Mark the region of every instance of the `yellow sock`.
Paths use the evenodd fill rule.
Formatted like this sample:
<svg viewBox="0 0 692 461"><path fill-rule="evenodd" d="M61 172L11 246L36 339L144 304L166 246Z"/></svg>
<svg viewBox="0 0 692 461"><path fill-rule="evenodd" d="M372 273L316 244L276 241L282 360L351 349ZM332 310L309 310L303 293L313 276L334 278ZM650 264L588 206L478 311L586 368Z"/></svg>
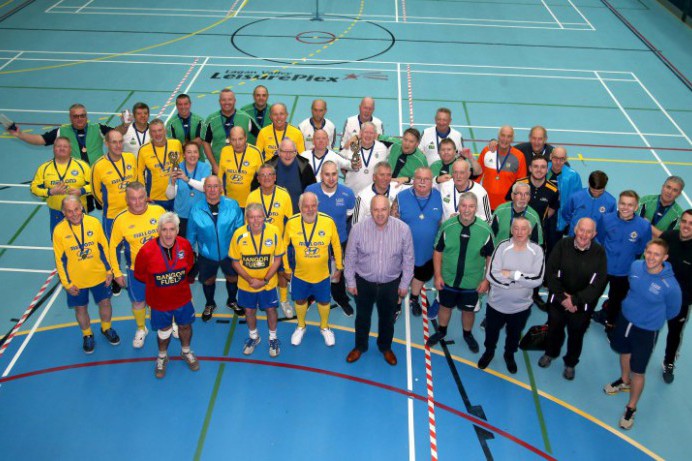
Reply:
<svg viewBox="0 0 692 461"><path fill-rule="evenodd" d="M280 286L278 287L279 291L279 296L280 302L285 302L287 301L288 291L288 287L282 287Z"/></svg>
<svg viewBox="0 0 692 461"><path fill-rule="evenodd" d="M307 309L308 307L307 302L303 303L299 303L295 302L295 308L298 322L298 326L301 328L305 328L306 327L306 323L305 321L307 313Z"/></svg>
<svg viewBox="0 0 692 461"><path fill-rule="evenodd" d="M328 323L329 315L331 308L330 304L328 302L327 304L317 303L319 315L320 315L320 329L328 329Z"/></svg>
<svg viewBox="0 0 692 461"><path fill-rule="evenodd" d="M91 327L86 328L88 329L83 329L82 332L83 336L88 336L93 335L93 333Z"/></svg>
<svg viewBox="0 0 692 461"><path fill-rule="evenodd" d="M136 326L137 324L138 329L143 330L145 329L146 319L146 310L145 308L143 309L133 309L132 311L135 318Z"/></svg>
<svg viewBox="0 0 692 461"><path fill-rule="evenodd" d="M112 322L111 321L105 322L107 321L102 321L101 323L101 327L102 331L106 331L111 328L112 324Z"/></svg>

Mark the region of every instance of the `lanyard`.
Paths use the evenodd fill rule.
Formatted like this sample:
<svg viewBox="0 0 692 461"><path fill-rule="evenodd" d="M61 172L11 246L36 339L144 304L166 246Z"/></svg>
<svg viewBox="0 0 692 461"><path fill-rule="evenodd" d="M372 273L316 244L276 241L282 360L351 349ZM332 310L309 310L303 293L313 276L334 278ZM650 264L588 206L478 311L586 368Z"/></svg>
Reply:
<svg viewBox="0 0 692 461"><path fill-rule="evenodd" d="M373 146L370 149L369 154L366 161L365 153L365 149L361 146L361 157L364 167L367 168L372 158L373 153L375 145L373 142Z"/></svg>
<svg viewBox="0 0 692 461"><path fill-rule="evenodd" d="M125 175L126 169L125 162L123 157L121 155L121 161L122 165L123 173L121 173L114 161L111 159L109 154L107 154L107 157L110 162L118 175L122 183L123 182L125 181L124 173Z"/></svg>
<svg viewBox="0 0 692 461"><path fill-rule="evenodd" d="M278 138L277 133L275 128L273 124L272 123L272 128L274 136L276 143L277 149L278 151L281 141L283 141L285 139L287 131L288 125L286 125L282 134L282 137L280 141Z"/></svg>
<svg viewBox="0 0 692 461"><path fill-rule="evenodd" d="M149 129L148 125L147 128L142 132L142 139L140 140L139 136L139 132L134 124L133 125L133 126L136 138L138 143L140 147L145 143L147 133Z"/></svg>
<svg viewBox="0 0 692 461"><path fill-rule="evenodd" d="M457 202L458 198L457 197L457 190L455 185L453 188L453 190L454 208L455 212L458 211L458 207ZM470 184L469 187L459 193L459 196L464 193L468 192L473 186L473 181L469 180Z"/></svg>
<svg viewBox="0 0 692 461"><path fill-rule="evenodd" d="M172 271L176 267L179 260L176 249L177 245L177 238L172 248L170 248L171 253L171 257L169 260L166 249L162 246L160 240L159 236L158 242L163 258L164 263L168 272Z"/></svg>
<svg viewBox="0 0 692 461"><path fill-rule="evenodd" d="M263 224L262 231L260 236L259 249L255 242L254 236L248 225L247 228L250 233L250 238L252 242L256 255L259 256L261 255L262 248L264 240L264 234L266 227L267 226Z"/></svg>
<svg viewBox="0 0 692 461"><path fill-rule="evenodd" d="M428 197L425 201L425 203L421 206L420 202L419 197L414 194L415 201L419 208L420 212L419 218L423 220L424 215L424 211L430 201L432 197L432 191L431 191Z"/></svg>
<svg viewBox="0 0 692 461"><path fill-rule="evenodd" d="M323 129L325 127L326 121L323 119L321 126L319 127L316 126L311 117L309 120L309 122L313 129L313 131L315 131L319 129Z"/></svg>
<svg viewBox="0 0 692 461"><path fill-rule="evenodd" d="M79 256L81 259L85 259L86 255L84 250L85 244L85 232L84 228L83 221L80 223L81 233L81 239L82 237L81 243L73 229L72 225L70 222L69 225L70 229L74 237L80 251L79 252Z"/></svg>
<svg viewBox="0 0 692 461"><path fill-rule="evenodd" d="M265 220L269 219L270 217L270 213L274 203L275 199L276 190L276 186L274 186L274 190L273 190L269 206L265 208L264 195L260 189L260 198L261 202L265 215Z"/></svg>
<svg viewBox="0 0 692 461"><path fill-rule="evenodd" d="M237 173L241 173L241 168L243 164L245 156L247 151L247 146L246 148L243 152L240 159L240 162L238 162L237 153L234 152L233 158L236 165L236 169Z"/></svg>
<svg viewBox="0 0 692 461"><path fill-rule="evenodd" d="M305 222L301 215L301 225L303 233L303 236L306 247L306 249L309 249L317 227L317 223L318 217L320 215L316 215L312 230L310 234L310 237L306 239L307 233L305 229Z"/></svg>
<svg viewBox="0 0 692 461"><path fill-rule="evenodd" d="M501 164L500 163L500 153L498 148L496 164L497 178L495 179L499 179L499 175L508 159L509 159L510 155L511 148L510 148Z"/></svg>
<svg viewBox="0 0 692 461"><path fill-rule="evenodd" d="M324 155L320 160L319 165L316 165L315 161L316 155L315 156L315 151L313 148L312 153L312 164L315 176L317 176L318 175L323 163L326 158L327 154L327 152L326 151Z"/></svg>
<svg viewBox="0 0 692 461"><path fill-rule="evenodd" d="M439 156L440 146L440 141L447 138L451 132L450 128L447 133L443 135L443 134L436 130L436 142L437 152Z"/></svg>
<svg viewBox="0 0 692 461"><path fill-rule="evenodd" d="M79 131L73 127L72 128L74 132L79 147L80 153L80 158L88 163L88 158L86 144L88 125L83 128L83 136L80 136Z"/></svg>
<svg viewBox="0 0 692 461"><path fill-rule="evenodd" d="M374 184L373 183L372 189L376 196L377 195L381 195L385 196L389 198L391 184L389 185L388 185L387 189L384 194L379 194L376 189Z"/></svg>
<svg viewBox="0 0 692 461"><path fill-rule="evenodd" d="M53 164L56 172L58 176L60 182L64 182L63 181L70 167L72 161L72 157L70 157L70 158L63 174L61 176L56 162L54 158L53 160Z"/></svg>
<svg viewBox="0 0 692 461"><path fill-rule="evenodd" d="M156 146L152 142L152 147L154 155L157 161L157 162L161 168L162 172L166 171L165 167L167 158L168 148L168 144L166 141L163 158L163 164L159 159L158 154L156 150Z"/></svg>

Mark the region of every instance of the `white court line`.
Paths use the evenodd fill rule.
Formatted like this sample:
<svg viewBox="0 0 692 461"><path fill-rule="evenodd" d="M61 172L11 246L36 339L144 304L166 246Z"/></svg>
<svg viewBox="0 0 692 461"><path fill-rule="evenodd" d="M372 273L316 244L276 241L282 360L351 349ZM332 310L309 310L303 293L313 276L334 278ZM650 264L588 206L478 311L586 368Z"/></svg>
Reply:
<svg viewBox="0 0 692 461"><path fill-rule="evenodd" d="M26 205L30 205L45 206L48 205L44 202L24 201L1 200L0 200L0 204L5 204Z"/></svg>
<svg viewBox="0 0 692 461"><path fill-rule="evenodd" d="M579 80L586 81L597 81L598 79L591 77L564 76L535 74L505 74L486 72L459 72L445 71L419 70L417 71L411 71L414 73L436 75L467 75L490 76L498 76L509 77L526 78L549 79ZM618 79L618 81L628 81L634 83L634 80L624 79Z"/></svg>
<svg viewBox="0 0 692 461"><path fill-rule="evenodd" d="M53 270L48 270L28 269L18 268L0 267L0 272L9 272L30 273L34 273L49 274L53 272Z"/></svg>
<svg viewBox="0 0 692 461"><path fill-rule="evenodd" d="M232 17L237 17L238 15L243 9L247 4L248 0L243 0L243 1L236 11L233 13ZM231 15L231 11L233 11L233 9L238 1L239 0L236 0L228 11L227 10L226 16L227 16Z"/></svg>
<svg viewBox="0 0 692 461"><path fill-rule="evenodd" d="M30 184L22 184L4 183L0 183L0 187L15 187L26 188L30 188Z"/></svg>
<svg viewBox="0 0 692 461"><path fill-rule="evenodd" d="M4 64L1 66L0 67L0 71L4 69L10 64L14 61L18 59L24 52L20 52L10 59Z"/></svg>
<svg viewBox="0 0 692 461"><path fill-rule="evenodd" d="M204 61L199 67L197 73L195 74L186 88L182 93L189 94L189 91L196 80L207 63L210 57L206 57ZM175 112L176 108L174 106L171 111L168 115L164 123L168 123L168 122L172 117Z"/></svg>
<svg viewBox="0 0 692 461"><path fill-rule="evenodd" d="M399 21L399 15L398 6L399 0L394 0L395 18L395 22L398 23ZM371 15L368 17L374 16L376 15Z"/></svg>
<svg viewBox="0 0 692 461"><path fill-rule="evenodd" d="M89 0L88 2L83 5L78 9L75 11L75 15L76 14L82 13L80 12L95 0Z"/></svg>
<svg viewBox="0 0 692 461"><path fill-rule="evenodd" d="M64 0L59 0L58 2L52 5L47 9L43 12L45 13L49 13L55 8L59 6Z"/></svg>
<svg viewBox="0 0 692 461"><path fill-rule="evenodd" d="M48 302L48 303L38 319L31 329L29 333L24 340L18 350L13 357L10 363L2 374L2 378L6 377L10 372L25 349L29 342L40 325L56 300L62 289L62 285L58 283L58 287Z"/></svg>
<svg viewBox="0 0 692 461"><path fill-rule="evenodd" d="M560 29L564 29L564 27L557 17L546 3L544 0L541 0L541 2L546 9L553 18L560 28Z"/></svg>
<svg viewBox="0 0 692 461"><path fill-rule="evenodd" d="M406 366L407 388L409 392L413 392L412 362L411 341L411 325L409 303L408 295L403 302L402 307L404 311L405 325L406 361ZM409 459L411 461L416 459L415 452L415 440L414 417L414 402L412 397L407 397L408 423L408 437Z"/></svg>
<svg viewBox="0 0 692 461"><path fill-rule="evenodd" d="M570 4L584 20L588 25L591 29L591 30L596 31L596 29L592 24L586 17L576 6L571 0L567 0Z"/></svg>
<svg viewBox="0 0 692 461"><path fill-rule="evenodd" d="M643 133L639 129L638 127L621 104L617 98L604 81L600 80L602 85L630 124L635 130L639 136L651 153L668 176L673 176L671 172L661 159L655 150L651 146ZM692 206L692 202L687 194L683 190L682 194L688 203L688 204ZM595 72L596 76L600 78L599 72Z"/></svg>
<svg viewBox="0 0 692 461"><path fill-rule="evenodd" d="M53 247L33 246L29 246L7 245L0 245L0 249L22 250L30 250L49 251L53 251Z"/></svg>

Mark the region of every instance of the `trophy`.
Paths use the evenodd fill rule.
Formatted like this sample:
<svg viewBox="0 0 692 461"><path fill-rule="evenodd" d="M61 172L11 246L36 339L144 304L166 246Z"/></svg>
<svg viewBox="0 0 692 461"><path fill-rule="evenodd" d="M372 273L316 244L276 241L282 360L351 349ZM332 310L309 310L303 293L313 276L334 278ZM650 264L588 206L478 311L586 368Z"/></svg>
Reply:
<svg viewBox="0 0 692 461"><path fill-rule="evenodd" d="M354 171L357 171L357 167L361 160L361 153L360 155L361 147L360 141L357 137L355 140L351 142L349 146L352 152L351 165Z"/></svg>
<svg viewBox="0 0 692 461"><path fill-rule="evenodd" d="M171 170L172 172L176 172L180 169L179 165L180 153L176 151L172 151L168 153L168 159L172 165Z"/></svg>
<svg viewBox="0 0 692 461"><path fill-rule="evenodd" d="M133 121L133 116L131 112L129 110L125 109L121 114L121 119L124 124L131 124Z"/></svg>
<svg viewBox="0 0 692 461"><path fill-rule="evenodd" d="M10 119L4 115L5 114L0 113L0 123L4 126L7 131L13 131L17 130L16 124Z"/></svg>

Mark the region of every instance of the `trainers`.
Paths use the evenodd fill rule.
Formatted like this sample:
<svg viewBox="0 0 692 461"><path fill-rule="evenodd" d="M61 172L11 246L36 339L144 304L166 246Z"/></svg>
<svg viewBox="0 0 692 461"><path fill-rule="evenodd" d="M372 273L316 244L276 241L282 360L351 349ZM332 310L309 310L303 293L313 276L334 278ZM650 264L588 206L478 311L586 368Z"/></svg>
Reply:
<svg viewBox="0 0 692 461"><path fill-rule="evenodd" d="M538 362L538 366L542 368L546 368L550 366L552 361L552 358L546 354L543 354L540 358Z"/></svg>
<svg viewBox="0 0 692 461"><path fill-rule="evenodd" d="M162 357L158 356L156 360L155 369L155 376L160 379L165 377L167 365L169 360L168 356Z"/></svg>
<svg viewBox="0 0 692 461"><path fill-rule="evenodd" d="M118 297L121 293L122 288L117 282L113 281L111 285L112 294L114 297Z"/></svg>
<svg viewBox="0 0 692 461"><path fill-rule="evenodd" d="M354 310L350 304L351 303L345 302L347 303L340 304L340 306L347 317L352 317L354 313Z"/></svg>
<svg viewBox="0 0 692 461"><path fill-rule="evenodd" d="M270 339L269 342L269 353L270 357L274 358L278 356L280 353L280 342L277 337L276 339Z"/></svg>
<svg viewBox="0 0 692 461"><path fill-rule="evenodd" d="M238 305L237 302L233 301L227 301L226 306L228 308L232 310L236 315L240 317L244 317L245 316L245 312L243 308Z"/></svg>
<svg viewBox="0 0 692 461"><path fill-rule="evenodd" d="M137 329L134 336L133 341L132 343L133 347L138 349L143 347L144 343L144 341L148 333L148 331L146 327L142 330L143 329Z"/></svg>
<svg viewBox="0 0 692 461"><path fill-rule="evenodd" d="M637 410L626 406L626 410L619 422L619 426L624 429L627 430L631 429L634 423L634 415Z"/></svg>
<svg viewBox="0 0 692 461"><path fill-rule="evenodd" d="M507 369L511 374L516 374L518 370L517 364L516 362L513 354L509 355L510 354L505 354L504 357Z"/></svg>
<svg viewBox="0 0 692 461"><path fill-rule="evenodd" d="M603 389L606 394L612 395L616 394L620 392L630 392L630 384L624 382L620 377L618 379L611 383L606 385Z"/></svg>
<svg viewBox="0 0 692 461"><path fill-rule="evenodd" d="M101 331L104 336L105 336L107 340L111 345L116 346L120 344L120 339L118 335L114 329L110 328L104 331Z"/></svg>
<svg viewBox="0 0 692 461"><path fill-rule="evenodd" d="M94 336L92 335L87 335L83 337L83 349L86 354L89 354L93 353L95 347L95 343Z"/></svg>
<svg viewBox="0 0 692 461"><path fill-rule="evenodd" d="M481 321L480 325L480 329L485 330L486 324L487 319L485 318Z"/></svg>
<svg viewBox="0 0 692 461"><path fill-rule="evenodd" d="M479 351L479 345L477 341L473 336L472 334L464 334L463 337L471 352L474 353L478 353Z"/></svg>
<svg viewBox="0 0 692 461"><path fill-rule="evenodd" d="M324 329L320 329L320 331L324 339L325 343L325 345L330 347L335 345L335 336L332 330L328 328Z"/></svg>
<svg viewBox="0 0 692 461"><path fill-rule="evenodd" d="M280 306L286 318L293 318L295 314L293 307L291 303L287 301L282 301L284 302L280 302Z"/></svg>
<svg viewBox="0 0 692 461"><path fill-rule="evenodd" d="M494 354L486 352L484 352L484 353L479 360L477 365L479 369L485 369L489 365L492 360L494 356Z"/></svg>
<svg viewBox="0 0 692 461"><path fill-rule="evenodd" d="M185 353L186 352L181 352L181 357L187 364L191 371L197 371L200 369L200 365L198 360L192 351L190 350L189 352Z"/></svg>
<svg viewBox="0 0 692 461"><path fill-rule="evenodd" d="M662 376L665 383L669 384L673 382L674 380L674 368L675 368L674 364L670 363L669 364L663 363L663 371Z"/></svg>
<svg viewBox="0 0 692 461"><path fill-rule="evenodd" d="M433 347L443 339L447 335L437 331L439 332L437 332L430 336L426 342L426 346L429 347Z"/></svg>
<svg viewBox="0 0 692 461"><path fill-rule="evenodd" d="M213 313L217 307L215 304L209 304L211 305L206 305L204 309L201 317L204 323L208 321L212 318L213 314Z"/></svg>
<svg viewBox="0 0 692 461"><path fill-rule="evenodd" d="M243 351L242 351L244 355L251 355L254 351L256 346L261 342L261 338L259 336L255 339L251 338L247 338L244 344Z"/></svg>
<svg viewBox="0 0 692 461"><path fill-rule="evenodd" d="M422 314L422 307L421 307L419 299L410 298L410 302L411 312L414 317L420 317Z"/></svg>
<svg viewBox="0 0 692 461"><path fill-rule="evenodd" d="M573 367L566 366L563 372L563 377L567 380L574 380L575 374L575 368Z"/></svg>
<svg viewBox="0 0 692 461"><path fill-rule="evenodd" d="M295 346L296 346L300 345L304 336L306 331L306 327L296 327L296 328L291 337L291 344Z"/></svg>
<svg viewBox="0 0 692 461"><path fill-rule="evenodd" d="M175 339L179 339L179 331L177 323L174 320L172 323L172 335Z"/></svg>

